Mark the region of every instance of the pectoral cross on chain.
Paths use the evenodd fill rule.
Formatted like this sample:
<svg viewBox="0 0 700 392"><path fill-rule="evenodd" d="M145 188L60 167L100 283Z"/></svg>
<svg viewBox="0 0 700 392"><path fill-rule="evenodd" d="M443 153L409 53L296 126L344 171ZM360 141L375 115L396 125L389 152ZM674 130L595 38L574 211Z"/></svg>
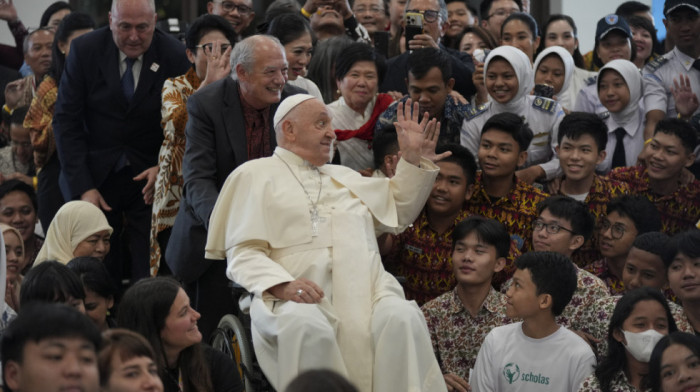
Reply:
<svg viewBox="0 0 700 392"><path fill-rule="evenodd" d="M318 211L318 209L314 206L315 207L310 210L311 216L312 237L317 237L319 234L319 230L318 226L319 222L325 222L325 218L320 217Z"/></svg>

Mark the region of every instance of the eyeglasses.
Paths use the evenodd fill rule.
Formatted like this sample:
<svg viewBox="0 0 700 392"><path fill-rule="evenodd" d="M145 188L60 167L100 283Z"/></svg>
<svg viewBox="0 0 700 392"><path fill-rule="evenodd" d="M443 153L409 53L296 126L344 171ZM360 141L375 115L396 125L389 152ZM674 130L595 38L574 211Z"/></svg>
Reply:
<svg viewBox="0 0 700 392"><path fill-rule="evenodd" d="M235 9L237 9L239 14L242 15L248 15L253 12L252 8L244 5L240 5L235 3L231 1L222 1L220 3L223 10L229 13L233 11Z"/></svg>
<svg viewBox="0 0 700 392"><path fill-rule="evenodd" d="M506 18L512 14L521 11L518 9L509 9L511 10L503 9L498 9L491 14L487 15L487 19L489 19L494 16L497 16L501 18Z"/></svg>
<svg viewBox="0 0 700 392"><path fill-rule="evenodd" d="M556 234L560 232L560 230L564 230L572 234L576 234L575 232L569 229L563 227L555 223L546 223L540 219L536 219L532 225L533 231L537 232L545 228L548 234Z"/></svg>
<svg viewBox="0 0 700 392"><path fill-rule="evenodd" d="M425 22L431 23L436 21L437 20L439 15L439 11L431 10L407 10L406 13L419 13L423 14L423 15Z"/></svg>
<svg viewBox="0 0 700 392"><path fill-rule="evenodd" d="M376 14L380 14L385 12L384 8L381 8L377 6L366 7L364 6L358 6L354 11L355 14L363 13L365 12L369 12L376 15Z"/></svg>
<svg viewBox="0 0 700 392"><path fill-rule="evenodd" d="M212 52L213 47L213 43L206 43L208 44L196 45L195 48L198 48L203 49L205 54L211 54ZM221 53L225 52L228 48L232 46L231 44L222 43L220 46L221 52Z"/></svg>
<svg viewBox="0 0 700 392"><path fill-rule="evenodd" d="M598 229L601 234L605 233L609 228L611 231L611 235L613 239L619 239L623 237L626 231L626 227L621 223L617 223L613 224L607 219L604 218L599 221L598 225Z"/></svg>

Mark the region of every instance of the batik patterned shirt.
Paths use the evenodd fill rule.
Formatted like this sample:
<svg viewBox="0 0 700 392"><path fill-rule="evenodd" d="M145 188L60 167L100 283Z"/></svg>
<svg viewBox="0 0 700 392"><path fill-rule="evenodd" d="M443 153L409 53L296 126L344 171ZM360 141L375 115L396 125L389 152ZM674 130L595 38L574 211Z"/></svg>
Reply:
<svg viewBox="0 0 700 392"><path fill-rule="evenodd" d="M629 383L624 372L621 370L616 373L609 386L609 392L640 392L633 386ZM599 392L602 390L598 379L595 374L590 374L583 382L578 392ZM649 392L651 389L646 389L641 392Z"/></svg>
<svg viewBox="0 0 700 392"><path fill-rule="evenodd" d="M443 374L452 373L468 381L469 372L474 366L480 348L486 336L493 328L508 324L512 322L505 314L506 297L492 288L491 289L477 315L473 317L464 307L455 289L425 304L422 308L430 333L434 351Z"/></svg>
<svg viewBox="0 0 700 392"><path fill-rule="evenodd" d="M598 277L607 285L610 295L620 295L625 291L623 282L620 277L613 275L609 268L607 259L603 258L592 263L584 267L585 270Z"/></svg>
<svg viewBox="0 0 700 392"><path fill-rule="evenodd" d="M606 215L607 204L614 198L631 193L628 184L624 182L613 180L607 177L594 175L593 182L584 202L588 207L596 222L602 216ZM577 266L584 267L602 257L598 249L597 242L593 235L588 241L572 255L572 259ZM565 195L561 191L561 186L554 188L550 184L549 191L552 195ZM564 181L564 178L560 183Z"/></svg>
<svg viewBox="0 0 700 392"><path fill-rule="evenodd" d="M471 214L478 215L497 220L505 225L511 237L515 242L518 249L522 253L532 250L532 222L538 217L536 209L537 205L548 197L546 193L514 177L514 185L506 196L494 200L487 194L483 184L482 173L478 172L476 179L473 196L466 205ZM511 277L515 270L515 262L508 261L504 269L495 275L493 281L494 286L498 287Z"/></svg>
<svg viewBox="0 0 700 392"><path fill-rule="evenodd" d="M152 214L150 240L150 258L151 274L155 276L158 270L162 251L158 242L158 233L172 227L179 209L182 192L183 181L182 167L185 148L185 129L188 119L186 104L189 97L196 92L201 83L193 66L186 74L165 80L162 92L161 121L164 137L159 153L159 171L156 178Z"/></svg>
<svg viewBox="0 0 700 392"><path fill-rule="evenodd" d="M469 105L467 104L455 103L451 96L446 98L441 123L441 127L438 145L450 143L460 144L460 135L462 124L468 111ZM397 110L398 102L405 102L410 97L406 96L397 102L391 104L379 117L375 130L375 134L385 127L392 126L397 119Z"/></svg>
<svg viewBox="0 0 700 392"><path fill-rule="evenodd" d="M403 285L407 300L414 300L421 305L436 297L453 289L456 284L452 266L452 233L456 224L470 215L464 208L457 216L451 226L444 233L439 233L432 229L428 221L425 207L415 222L399 235L393 236L392 251L385 258L387 269L406 279Z"/></svg>
<svg viewBox="0 0 700 392"><path fill-rule="evenodd" d="M659 195L654 193L650 187L649 177L646 168L639 166L633 167L620 167L613 170L609 173L609 177L616 180L627 182L631 190L635 194L642 194L655 204L661 215L662 231L671 236L694 227L697 219L700 214L700 183L697 179L693 180L690 184L678 187L674 193L667 195Z"/></svg>

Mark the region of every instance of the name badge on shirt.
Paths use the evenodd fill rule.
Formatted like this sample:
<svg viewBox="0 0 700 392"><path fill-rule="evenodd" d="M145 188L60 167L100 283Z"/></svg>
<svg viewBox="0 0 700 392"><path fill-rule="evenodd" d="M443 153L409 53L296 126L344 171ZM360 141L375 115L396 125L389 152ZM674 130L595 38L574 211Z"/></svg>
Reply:
<svg viewBox="0 0 700 392"><path fill-rule="evenodd" d="M159 68L159 64L155 63L152 63L150 67L150 70L154 72L157 72Z"/></svg>
<svg viewBox="0 0 700 392"><path fill-rule="evenodd" d="M420 248L413 246L409 244L405 244L405 249L415 253L418 254L423 254L423 250Z"/></svg>

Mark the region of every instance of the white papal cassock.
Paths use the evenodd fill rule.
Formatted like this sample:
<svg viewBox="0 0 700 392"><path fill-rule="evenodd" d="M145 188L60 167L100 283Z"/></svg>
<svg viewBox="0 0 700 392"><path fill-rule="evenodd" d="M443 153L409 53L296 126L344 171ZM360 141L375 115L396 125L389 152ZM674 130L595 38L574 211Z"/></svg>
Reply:
<svg viewBox="0 0 700 392"><path fill-rule="evenodd" d="M307 369L330 368L346 376L362 391L446 391L446 386L433 352L427 327L421 311L414 302L406 301L401 287L393 276L383 270L375 236L385 232L397 233L413 222L426 201L439 170L432 162L422 159L420 168L401 160L393 179L361 177L357 172L342 166L325 165L316 169L294 153L278 147L272 157L247 162L235 170L226 181L212 212L206 249L208 258L228 260L227 276L254 294L250 310L254 346L258 360L267 377L276 389L282 391L297 374ZM272 286L304 277L319 285L326 295L320 304L303 304L279 300L265 291ZM318 210L321 219L316 236L312 236L311 210L319 191L319 176L321 187Z"/></svg>

